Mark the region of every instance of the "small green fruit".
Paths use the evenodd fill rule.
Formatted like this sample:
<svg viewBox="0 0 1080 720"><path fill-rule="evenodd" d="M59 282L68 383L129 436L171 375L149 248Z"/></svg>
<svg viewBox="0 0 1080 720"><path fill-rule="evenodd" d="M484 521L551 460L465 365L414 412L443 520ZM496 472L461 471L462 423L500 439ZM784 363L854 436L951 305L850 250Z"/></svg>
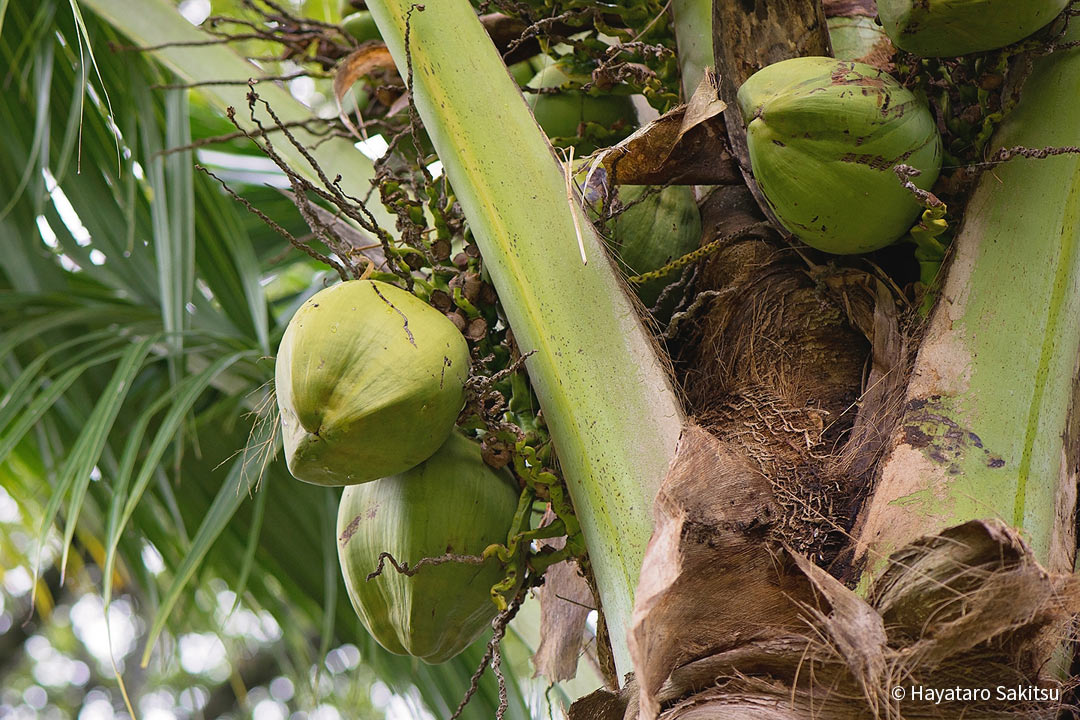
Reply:
<svg viewBox="0 0 1080 720"><path fill-rule="evenodd" d="M280 345L274 374L288 468L297 479L320 485L346 485L365 482L406 470L429 458L450 434L464 401L464 383L468 375L469 357L466 340L446 317L407 291L382 282L363 280L340 283L317 293L301 306L289 323Z"/></svg>
<svg viewBox="0 0 1080 720"><path fill-rule="evenodd" d="M628 207L613 222L612 232L614 249L624 267L624 271L631 275L640 275L663 267L672 261L696 249L700 243L702 227L699 209L690 187L671 185L636 202L649 189L645 186L619 186L620 201ZM678 272L637 286L637 293L645 305L652 306L666 286L679 278Z"/></svg>
<svg viewBox="0 0 1080 720"><path fill-rule="evenodd" d="M558 93L550 94L525 93L526 99L533 112L537 122L550 139L578 137L581 126L585 123L593 123L605 129L617 131L621 129L628 131L634 126L636 115L631 99L627 96L617 95L594 96L576 89L567 89ZM526 85L531 89L561 88L571 81L571 77L560 63L552 63L540 70ZM591 152L595 147L583 147L579 144L578 148L582 153Z"/></svg>
<svg viewBox="0 0 1080 720"><path fill-rule="evenodd" d="M341 0L339 7L340 15L344 17L363 9L365 7L365 3L361 0Z"/></svg>
<svg viewBox="0 0 1080 720"><path fill-rule="evenodd" d="M928 106L887 74L868 65L817 57L801 57L770 65L752 76L738 91L738 103L747 127L747 141L754 178L781 223L806 244L829 253L848 254L867 252L889 245L905 234L916 221L922 206L902 185L893 168L903 163L922 171L913 181L921 189L929 189L937 179L942 159L942 143Z"/></svg>
<svg viewBox="0 0 1080 720"><path fill-rule="evenodd" d="M353 13L345 17L342 22L342 30L360 43L366 42L372 40L380 40L381 36L374 20L370 12L365 10Z"/></svg>
<svg viewBox="0 0 1080 720"><path fill-rule="evenodd" d="M452 563L423 567L413 576L402 575L386 562L382 573L368 582L367 577L377 566L380 553L389 552L396 560L413 566L424 557L438 557L448 553L479 556L489 545L505 543L517 505L518 494L508 474L492 469L483 462L479 445L454 432L432 458L405 473L345 489L340 502L337 524L339 561L352 605L372 637L391 653L415 656L430 664L446 662L472 643L498 613L489 591L505 575L503 566L495 557L480 565Z"/></svg>
<svg viewBox="0 0 1080 720"><path fill-rule="evenodd" d="M880 18L885 30L896 46L914 54L928 57L957 56L1000 48L1020 41L1044 27L1064 10L1071 0L878 0L877 5Z"/></svg>
<svg viewBox="0 0 1080 720"><path fill-rule="evenodd" d="M508 71L515 81L520 86L525 86L533 77L535 73L530 60L524 60L508 66Z"/></svg>

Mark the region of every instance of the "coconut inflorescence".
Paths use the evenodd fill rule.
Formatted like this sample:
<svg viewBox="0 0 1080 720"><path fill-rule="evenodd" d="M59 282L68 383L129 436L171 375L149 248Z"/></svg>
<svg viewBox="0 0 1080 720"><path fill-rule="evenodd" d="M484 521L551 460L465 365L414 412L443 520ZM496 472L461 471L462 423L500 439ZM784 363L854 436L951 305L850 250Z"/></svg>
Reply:
<svg viewBox="0 0 1080 720"><path fill-rule="evenodd" d="M913 181L920 188L928 190L936 180L942 163L942 141L927 104L888 74L868 65L822 57L799 57L768 66L748 79L738 91L738 102L747 130L747 141L754 178L781 223L806 244L829 253L846 254L867 252L889 245L907 233L920 214L921 204L896 176L895 167L906 164L921 172Z"/></svg>
<svg viewBox="0 0 1080 720"><path fill-rule="evenodd" d="M443 315L412 294L387 283L357 279L322 290L305 302L292 318L281 341L275 368L275 381L288 469L295 477L306 482L323 485L347 485L366 482L407 470L429 458L449 436L464 402L464 383L468 376L469 358L467 343L455 326Z"/></svg>
<svg viewBox="0 0 1080 720"><path fill-rule="evenodd" d="M454 554L479 557L489 545L506 543L519 495L509 473L492 469L483 462L479 445L455 432L431 458L408 471L373 482L346 488L339 504L338 527L339 560L351 602L368 632L386 649L397 654L411 655L431 664L445 662L465 649L491 622L497 612L490 589L504 577L504 565L493 556L480 565L454 562L422 567L413 576L400 573L386 563L382 572L370 580L366 578L378 566L381 553L390 553L396 561L414 566L422 559Z"/></svg>

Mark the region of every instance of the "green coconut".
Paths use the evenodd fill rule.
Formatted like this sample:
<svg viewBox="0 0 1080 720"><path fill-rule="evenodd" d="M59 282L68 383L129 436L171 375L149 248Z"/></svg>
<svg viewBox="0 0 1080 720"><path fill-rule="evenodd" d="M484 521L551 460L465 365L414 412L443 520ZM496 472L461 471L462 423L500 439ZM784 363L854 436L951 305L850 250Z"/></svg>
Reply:
<svg viewBox="0 0 1080 720"><path fill-rule="evenodd" d="M508 71L518 85L524 87L533 78L535 73L531 61L527 59L507 66Z"/></svg>
<svg viewBox="0 0 1080 720"><path fill-rule="evenodd" d="M892 50L888 37L881 26L875 22L874 18L865 16L840 16L828 18L828 29L835 59L849 61L862 60L880 48L888 48L890 55Z"/></svg>
<svg viewBox="0 0 1080 720"><path fill-rule="evenodd" d="M429 458L447 438L463 405L469 362L467 342L448 318L413 295L388 283L366 280L344 282L320 291L304 303L292 318L281 341L275 367L275 381L288 469L298 479L318 485L347 485L366 482L404 471Z"/></svg>
<svg viewBox="0 0 1080 720"><path fill-rule="evenodd" d="M403 473L373 482L346 488L340 502L337 524L339 560L350 599L365 628L378 643L392 653L414 656L430 664L443 663L460 653L489 626L498 611L489 592L505 575L504 567L494 556L482 565L451 563L422 567L414 576L401 575L387 562L382 573L369 581L365 578L378 566L380 552L388 552L399 562L414 566L422 559L451 553L478 556L490 545L506 543L519 496L508 473L494 470L482 461L480 445L454 432L432 458Z"/></svg>
<svg viewBox="0 0 1080 720"><path fill-rule="evenodd" d="M366 6L364 0L341 0L339 7L340 15L343 17L347 16L359 10L363 10Z"/></svg>
<svg viewBox="0 0 1080 720"><path fill-rule="evenodd" d="M922 172L913 181L918 188L929 189L937 179L942 161L942 142L927 104L886 73L865 64L818 57L802 57L776 63L756 73L739 89L737 99L747 130L747 141L753 174L765 198L784 227L808 245L830 253L849 254L871 251L889 245L907 233L921 213L921 205L912 193L905 189L893 169L904 163Z"/></svg>
<svg viewBox="0 0 1080 720"><path fill-rule="evenodd" d="M996 49L1018 42L1046 26L1065 9L1071 0L878 0L877 5L879 16L885 31L896 46L914 54L927 57L956 56Z"/></svg>
<svg viewBox="0 0 1080 720"><path fill-rule="evenodd" d="M605 95L595 96L577 89L568 88L556 93L526 93L525 97L539 125L551 140L579 137L583 124L595 124L617 136L625 135L635 125L636 113L631 98L624 95ZM562 88L570 83L572 78L561 63L555 62L542 67L527 84L528 88L539 89ZM595 146L578 144L578 150L583 153L591 152ZM575 78L583 83L585 78Z"/></svg>
<svg viewBox="0 0 1080 720"><path fill-rule="evenodd" d="M628 208L614 219L612 229L613 248L627 275L640 275L659 269L676 259L696 249L700 242L702 227L699 209L690 187L673 185L640 199L648 191L648 186L619 186L620 201ZM636 286L638 295L647 306L652 306L666 286L678 279L678 272Z"/></svg>

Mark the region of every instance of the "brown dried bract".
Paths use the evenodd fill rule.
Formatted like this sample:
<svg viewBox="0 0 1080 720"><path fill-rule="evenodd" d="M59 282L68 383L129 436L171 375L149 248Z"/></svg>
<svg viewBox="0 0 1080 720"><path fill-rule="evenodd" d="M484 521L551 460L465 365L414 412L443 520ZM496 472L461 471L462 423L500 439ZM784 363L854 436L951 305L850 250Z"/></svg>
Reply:
<svg viewBox="0 0 1080 720"><path fill-rule="evenodd" d="M345 94L353 85L356 81L377 71L396 71L396 67L388 49L384 43L377 41L369 41L343 59L335 69L334 80L334 93L339 103Z"/></svg>
<svg viewBox="0 0 1080 720"><path fill-rule="evenodd" d="M956 704L898 700L893 688L1009 688L1038 686L1064 695L1070 684L1060 682L1045 661L1049 650L1064 639L1068 623L1080 610L1080 580L1070 573L1050 573L1040 566L1018 532L996 520L972 521L915 541L890 557L888 568L863 599L809 561L780 547L774 550L773 566L791 575L775 575L776 584L800 591L786 594L788 607L775 607L780 621L794 616L801 627L784 633L780 624L757 628L747 635L731 636L715 618L743 614L756 585L732 592L732 582L715 569L709 579L692 580L682 576L704 568L683 566L669 571L667 604L681 606L680 625L657 623L648 629L648 641L662 641L667 634L685 632L687 622L696 622L692 607L704 621L698 643L721 643L716 651L682 663L672 662L659 677L655 668L637 663L638 677L619 692L598 691L573 705L571 720L633 720L637 718L752 718L756 720L860 720L864 718L1052 718L1069 710L1068 701L1006 698L993 691L989 699ZM686 535L677 541L681 548L689 545ZM720 559L726 548L713 548Z"/></svg>
<svg viewBox="0 0 1080 720"><path fill-rule="evenodd" d="M774 518L772 490L769 481L740 454L701 428L691 424L684 432L673 464L654 503L654 531L643 562L629 640L640 692L639 700L643 717L653 717L659 709L658 693L674 667L745 643L794 632L799 624L799 610L793 600L810 601L809 587L766 541Z"/></svg>
<svg viewBox="0 0 1080 720"><path fill-rule="evenodd" d="M541 609L540 630L540 644L532 658L537 675L542 675L553 683L571 679L576 676L579 657L582 655L588 614L593 608L594 598L586 579L582 576L575 562L568 560L553 565L545 571L543 585L539 592ZM545 545L558 549L565 545L565 537L544 541Z"/></svg>
<svg viewBox="0 0 1080 720"><path fill-rule="evenodd" d="M726 145L724 124L721 116L727 106L718 98L716 79L709 70L688 104L677 107L642 128L602 154L601 161L610 178L617 184L736 184L742 182L740 171Z"/></svg>

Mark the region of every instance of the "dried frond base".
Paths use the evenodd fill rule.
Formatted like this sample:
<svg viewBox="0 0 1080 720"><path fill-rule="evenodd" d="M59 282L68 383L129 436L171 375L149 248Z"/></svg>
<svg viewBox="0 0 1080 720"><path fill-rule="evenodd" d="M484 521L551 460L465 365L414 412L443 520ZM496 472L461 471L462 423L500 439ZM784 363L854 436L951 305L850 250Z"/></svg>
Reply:
<svg viewBox="0 0 1080 720"><path fill-rule="evenodd" d="M1080 609L1080 578L1046 571L1017 532L996 520L972 521L917 540L894 554L865 599L769 534L773 503L769 483L725 443L693 425L686 430L676 461L656 502L657 528L646 555L631 634L636 676L618 693L598 691L572 706L570 718L603 720L736 718L758 720L970 718L1056 718L1066 710L1067 687L1051 659L1071 632Z"/></svg>

